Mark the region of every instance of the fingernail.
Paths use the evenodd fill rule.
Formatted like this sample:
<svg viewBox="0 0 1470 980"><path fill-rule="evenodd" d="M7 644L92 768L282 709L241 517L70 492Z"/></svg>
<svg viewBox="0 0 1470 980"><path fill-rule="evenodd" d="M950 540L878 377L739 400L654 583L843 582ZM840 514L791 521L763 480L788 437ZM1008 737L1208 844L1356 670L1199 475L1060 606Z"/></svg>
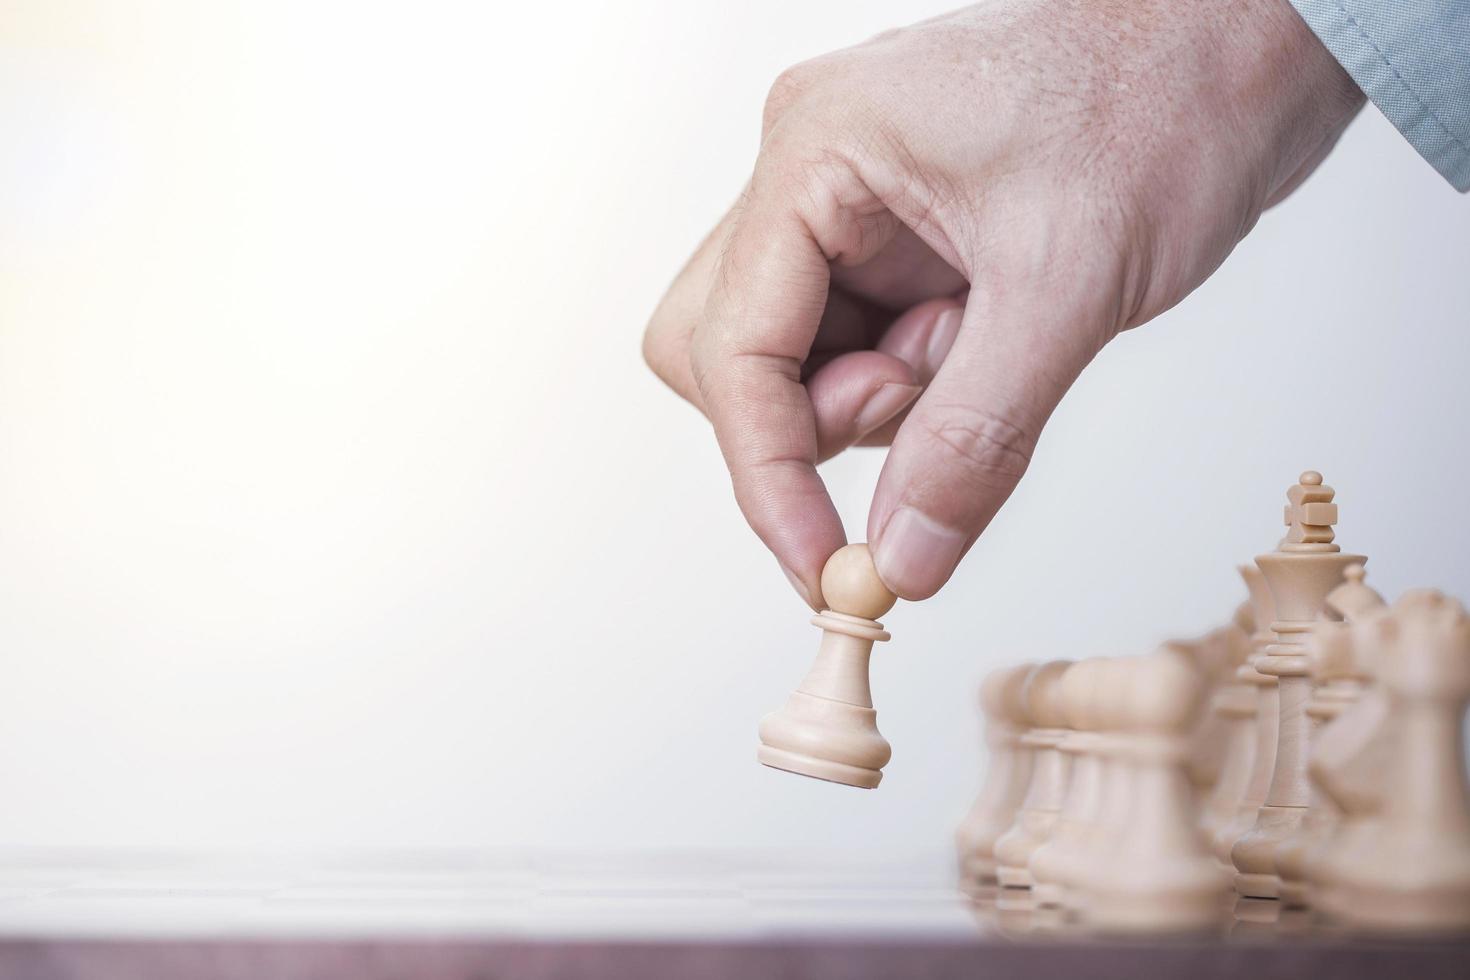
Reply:
<svg viewBox="0 0 1470 980"><path fill-rule="evenodd" d="M881 534L874 553L875 565L884 583L898 594L907 598L926 598L938 590L953 572L963 552L967 536L957 530L943 525L914 508L905 506L894 512Z"/></svg>
<svg viewBox="0 0 1470 980"><path fill-rule="evenodd" d="M817 605L813 600L804 582L793 572L782 563L778 563L781 570L793 587L807 604L815 608Z"/></svg>
<svg viewBox="0 0 1470 980"><path fill-rule="evenodd" d="M931 378L937 372L955 341L963 316L963 310L959 308L952 308L940 314L932 331L926 348L924 361L925 369Z"/></svg>
<svg viewBox="0 0 1470 980"><path fill-rule="evenodd" d="M881 385L868 399L860 410L855 420L859 436L868 434L892 418L915 398L922 389L918 386L892 382Z"/></svg>

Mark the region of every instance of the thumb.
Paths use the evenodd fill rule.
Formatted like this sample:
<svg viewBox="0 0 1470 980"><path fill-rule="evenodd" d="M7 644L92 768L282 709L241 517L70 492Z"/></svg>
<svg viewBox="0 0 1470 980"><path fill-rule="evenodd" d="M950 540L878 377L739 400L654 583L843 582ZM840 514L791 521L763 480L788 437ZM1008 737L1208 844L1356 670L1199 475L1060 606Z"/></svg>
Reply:
<svg viewBox="0 0 1470 980"><path fill-rule="evenodd" d="M897 432L881 474L869 517L868 532L878 573L892 592L911 600L927 598L939 590L1015 488L1031 460L1042 426L1108 335L1095 303L1058 304L1056 291L1011 286L972 289L956 340L934 379Z"/></svg>

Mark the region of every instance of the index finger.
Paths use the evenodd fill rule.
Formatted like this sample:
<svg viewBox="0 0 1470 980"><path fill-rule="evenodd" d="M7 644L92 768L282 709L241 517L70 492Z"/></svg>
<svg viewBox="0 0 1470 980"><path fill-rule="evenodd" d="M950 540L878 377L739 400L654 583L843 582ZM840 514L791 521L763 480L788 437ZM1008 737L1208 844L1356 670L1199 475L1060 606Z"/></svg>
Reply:
<svg viewBox="0 0 1470 980"><path fill-rule="evenodd" d="M736 220L721 255L702 321L693 334L692 363L699 390L732 478L736 501L753 529L772 552L809 604L821 609L820 570L829 556L846 542L835 508L816 469L818 445L814 409L801 380L801 366L812 346L826 302L830 275L827 255L797 210L752 190Z"/></svg>

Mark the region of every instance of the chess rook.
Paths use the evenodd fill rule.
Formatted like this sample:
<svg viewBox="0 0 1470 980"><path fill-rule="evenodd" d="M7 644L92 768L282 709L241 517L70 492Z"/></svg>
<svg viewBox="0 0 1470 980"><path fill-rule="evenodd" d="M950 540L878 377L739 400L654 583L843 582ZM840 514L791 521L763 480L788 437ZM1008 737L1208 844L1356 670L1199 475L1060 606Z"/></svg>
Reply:
<svg viewBox="0 0 1470 980"><path fill-rule="evenodd" d="M891 638L877 618L891 609L897 599L880 580L866 544L850 544L834 553L823 568L822 588L828 607L810 621L824 631L817 657L802 683L781 709L765 716L759 724L758 762L773 768L856 787L875 788L882 779L882 768L891 758L891 748L878 729L869 685L869 660L873 644Z"/></svg>

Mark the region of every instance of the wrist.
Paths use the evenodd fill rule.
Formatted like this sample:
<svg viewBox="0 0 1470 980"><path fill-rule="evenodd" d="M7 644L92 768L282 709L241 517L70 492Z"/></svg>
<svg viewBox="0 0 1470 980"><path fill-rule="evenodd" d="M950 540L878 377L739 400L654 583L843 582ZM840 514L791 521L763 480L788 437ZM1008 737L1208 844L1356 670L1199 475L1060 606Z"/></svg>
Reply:
<svg viewBox="0 0 1470 980"><path fill-rule="evenodd" d="M1237 62L1232 86L1244 111L1254 115L1271 150L1266 180L1268 196L1273 195L1307 162L1319 156L1323 146L1333 143L1366 101L1362 92L1288 0L1242 0L1238 5Z"/></svg>

